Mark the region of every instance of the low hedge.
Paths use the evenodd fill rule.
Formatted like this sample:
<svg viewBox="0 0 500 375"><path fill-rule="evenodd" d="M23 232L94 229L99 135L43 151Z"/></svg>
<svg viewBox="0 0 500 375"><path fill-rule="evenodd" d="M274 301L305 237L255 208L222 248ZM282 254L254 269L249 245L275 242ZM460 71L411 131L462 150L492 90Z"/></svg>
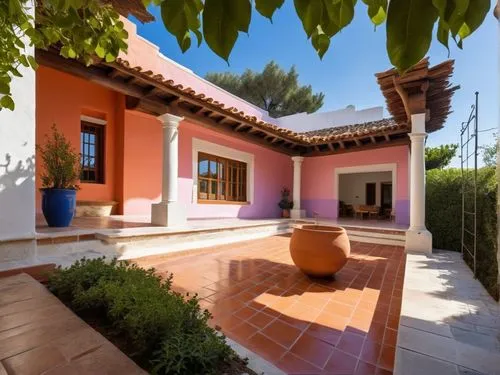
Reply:
<svg viewBox="0 0 500 375"><path fill-rule="evenodd" d="M79 315L107 337L144 369L156 374L219 374L227 371L232 362L241 362L233 351L225 342L225 338L207 325L210 315L208 311L201 309L196 297L186 298L171 290L172 275L165 279L156 276L153 269L145 270L127 263L114 260L108 264L102 258L93 260L82 259L66 269L59 268L49 277L48 289Z"/></svg>
<svg viewBox="0 0 500 375"><path fill-rule="evenodd" d="M461 251L462 201L462 177L461 170L456 168L436 169L427 172L426 181L426 225L433 235L433 246L436 248L457 251ZM497 182L495 168L487 167L478 169L477 194L477 276L492 296L497 299L499 298L498 283L497 241ZM468 210L472 210L474 200L468 199L465 203ZM466 256L465 261L472 267L472 260Z"/></svg>

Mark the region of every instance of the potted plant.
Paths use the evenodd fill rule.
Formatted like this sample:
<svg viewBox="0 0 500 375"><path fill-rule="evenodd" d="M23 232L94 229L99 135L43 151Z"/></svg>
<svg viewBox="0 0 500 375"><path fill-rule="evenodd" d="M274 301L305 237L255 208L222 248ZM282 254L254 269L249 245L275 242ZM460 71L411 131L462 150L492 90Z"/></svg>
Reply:
<svg viewBox="0 0 500 375"><path fill-rule="evenodd" d="M290 189L289 189L285 187L281 190L281 199L278 205L282 210L282 217L285 218L290 218L290 211L293 207L293 201L290 200Z"/></svg>
<svg viewBox="0 0 500 375"><path fill-rule="evenodd" d="M70 225L76 209L76 191L79 189L77 183L80 177L80 156L73 148L70 143L54 124L52 127L52 135L46 135L46 142L44 146L37 145L37 150L42 162L43 170L41 177L42 185L41 191L42 199L42 211L47 222L50 227L66 227Z"/></svg>

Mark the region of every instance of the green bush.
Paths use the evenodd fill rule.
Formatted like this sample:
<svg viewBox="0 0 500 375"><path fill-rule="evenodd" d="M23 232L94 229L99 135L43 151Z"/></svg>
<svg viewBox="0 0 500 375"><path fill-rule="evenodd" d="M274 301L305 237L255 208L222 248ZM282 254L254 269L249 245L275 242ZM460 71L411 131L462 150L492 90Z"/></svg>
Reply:
<svg viewBox="0 0 500 375"><path fill-rule="evenodd" d="M433 244L435 248L457 251L461 251L462 201L462 176L460 168L441 169L435 169L427 172L426 181L426 212L427 226L433 235ZM478 278L494 298L498 299L498 267L496 255L497 249L497 182L495 169L490 167L478 169L477 194L477 258L476 262ZM466 209L472 210L473 200L469 199L465 201ZM472 266L472 260L466 256L464 260Z"/></svg>
<svg viewBox="0 0 500 375"><path fill-rule="evenodd" d="M155 374L218 374L222 368L226 368L229 362L238 357L226 343L225 338L207 325L210 316L209 312L200 308L196 297L186 298L171 290L172 275L165 279L155 275L153 269L145 270L127 263L114 260L108 264L102 258L94 260L83 259L66 269L58 268L49 280L49 289L78 314L102 331L112 342L117 342L122 350L144 368Z"/></svg>

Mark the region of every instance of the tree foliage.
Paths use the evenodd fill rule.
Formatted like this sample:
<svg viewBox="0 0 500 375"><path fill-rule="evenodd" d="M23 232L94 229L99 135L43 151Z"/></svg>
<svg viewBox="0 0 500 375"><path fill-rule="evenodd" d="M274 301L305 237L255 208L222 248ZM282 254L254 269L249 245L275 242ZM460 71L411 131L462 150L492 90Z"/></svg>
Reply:
<svg viewBox="0 0 500 375"><path fill-rule="evenodd" d="M20 76L19 67L23 66L36 68L36 62L26 51L25 44L44 49L56 44L64 57L78 59L90 65L98 58L111 62L116 58L119 52L127 49L127 35L116 11L102 0L1 0L0 5L0 40L2 44L0 51L0 108L14 109L14 103L10 90L10 83L13 76ZM388 55L392 64L403 73L420 61L428 51L433 38L432 33L436 30L435 38L449 50L449 40L453 40L461 49L463 40L472 34L482 23L491 6L491 0L363 0L369 18L375 27L387 21L386 34ZM227 61L240 33L249 33L252 17L255 11L270 20L278 9L282 7L285 0L143 0L144 5L159 6L164 27L175 36L182 51L190 49L193 34L199 46L205 40L210 49ZM294 7L306 34L317 54L322 58L329 48L331 39L351 23L355 16L356 0L294 0ZM31 16L29 8L33 2L36 10L36 17Z"/></svg>
<svg viewBox="0 0 500 375"><path fill-rule="evenodd" d="M425 147L425 166L426 170L438 169L442 169L449 165L451 161L456 154L458 148L458 144L449 144L436 147Z"/></svg>
<svg viewBox="0 0 500 375"><path fill-rule="evenodd" d="M449 39L453 40L462 49L463 40L472 34L482 23L490 8L490 0L362 0L365 5L368 16L372 23L377 26L387 21L386 34L388 56L395 67L404 72L420 61L428 52L433 36L433 31L436 30L436 39L449 50ZM218 55L227 61L241 31L248 34L253 13L252 4L259 14L271 20L276 11L284 4L283 0L144 0L147 5L154 3L161 7L163 21L168 31L176 37L182 50L186 51L191 45L191 34L195 35L199 45L204 37L207 45ZM306 34L321 59L330 47L330 39L350 24L354 17L357 0L294 0L295 10Z"/></svg>
<svg viewBox="0 0 500 375"><path fill-rule="evenodd" d="M28 45L41 49L47 49L51 46L58 46L61 55L67 58L79 59L89 65L99 59L103 59L109 62L114 61L120 52L128 50L126 40L128 35L118 14L110 5L103 4L98 0L36 0L32 3L28 0L1 0L0 5L0 38L2 45L0 52L0 108L14 109L14 102L11 94L10 83L13 77L21 77L20 66L36 68L37 64L33 56L29 54ZM31 7L35 4L35 13L34 17Z"/></svg>
<svg viewBox="0 0 500 375"><path fill-rule="evenodd" d="M257 72L247 69L244 73L240 75L228 72L224 73L211 73L207 74L206 79L234 94L267 111L274 118L293 114L303 112L311 113L316 111L323 105L324 93L313 93L311 85L300 86L298 80L298 74L294 66L287 72L282 69L273 61L267 64L262 72Z"/></svg>
<svg viewBox="0 0 500 375"><path fill-rule="evenodd" d="M500 138L496 137L496 139L497 139L495 143L484 146L481 147L482 151L482 156L483 162L486 166L491 167L495 167L497 164L497 154L498 156Z"/></svg>

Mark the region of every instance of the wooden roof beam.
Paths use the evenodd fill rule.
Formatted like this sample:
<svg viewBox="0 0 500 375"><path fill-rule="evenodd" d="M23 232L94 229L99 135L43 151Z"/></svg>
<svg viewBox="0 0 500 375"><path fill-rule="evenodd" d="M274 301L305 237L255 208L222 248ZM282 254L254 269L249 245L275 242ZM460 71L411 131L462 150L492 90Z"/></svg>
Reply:
<svg viewBox="0 0 500 375"><path fill-rule="evenodd" d="M248 125L243 123L239 124L234 130L236 132L238 132L245 127L249 126Z"/></svg>
<svg viewBox="0 0 500 375"><path fill-rule="evenodd" d="M340 148L345 149L345 143L341 140L338 141L338 142L340 146Z"/></svg>
<svg viewBox="0 0 500 375"><path fill-rule="evenodd" d="M358 138L355 138L354 141L355 142L357 146L362 146L362 144Z"/></svg>
<svg viewBox="0 0 500 375"><path fill-rule="evenodd" d="M373 144L377 143L377 142L374 136L370 136L370 140Z"/></svg>
<svg viewBox="0 0 500 375"><path fill-rule="evenodd" d="M335 151L335 149L332 143L328 143L328 147L330 150L331 151Z"/></svg>

